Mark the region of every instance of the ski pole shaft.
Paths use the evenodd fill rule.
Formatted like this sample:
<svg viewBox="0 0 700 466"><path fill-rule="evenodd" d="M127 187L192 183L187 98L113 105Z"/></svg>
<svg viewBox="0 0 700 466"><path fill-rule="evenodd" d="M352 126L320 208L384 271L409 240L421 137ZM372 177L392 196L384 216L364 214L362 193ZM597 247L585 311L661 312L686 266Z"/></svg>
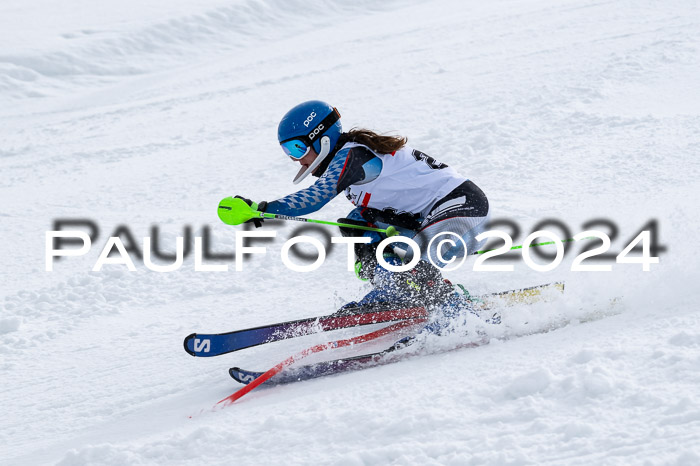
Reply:
<svg viewBox="0 0 700 466"><path fill-rule="evenodd" d="M532 247L548 245L555 244L555 241L546 242L530 244L528 247ZM488 252L496 250L497 248L492 249L484 250L472 253L472 255L482 254ZM575 241L572 237L568 239L558 240L563 243ZM520 245L509 248L511 250L522 249L524 245ZM592 236L590 237L580 238L582 239L592 239L596 238Z"/></svg>
<svg viewBox="0 0 700 466"><path fill-rule="evenodd" d="M351 228L367 231L373 231L387 234L387 236L394 236L398 234L398 231L392 226L385 229L337 222L317 220L303 217L299 217L276 214L266 213L255 211L260 218L264 218L286 220L303 222L327 225Z"/></svg>

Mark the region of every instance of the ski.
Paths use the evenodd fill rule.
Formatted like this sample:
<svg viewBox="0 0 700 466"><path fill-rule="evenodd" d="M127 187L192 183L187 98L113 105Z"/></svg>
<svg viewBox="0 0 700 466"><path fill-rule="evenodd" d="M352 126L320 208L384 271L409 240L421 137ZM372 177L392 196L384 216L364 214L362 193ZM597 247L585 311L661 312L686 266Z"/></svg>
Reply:
<svg viewBox="0 0 700 466"><path fill-rule="evenodd" d="M392 346L386 350L360 355L315 363L288 369L280 373L273 379L267 379L263 382L266 386L271 385L280 385L322 377L335 374L359 370L386 364L397 362L410 356L410 354L395 354L396 347ZM245 385L251 384L265 373L242 369L237 367L231 367L228 374L238 382ZM488 338L476 341L460 344L450 350L454 350L482 346L488 343Z"/></svg>
<svg viewBox="0 0 700 466"><path fill-rule="evenodd" d="M268 325L220 334L200 334L194 333L187 336L184 341L184 350L192 356L203 357L213 357L272 342L321 332L374 324L391 322L420 317L427 317L428 311L422 306L409 306L401 307L395 303L382 303L368 306L346 308L336 313L326 316L309 318Z"/></svg>
<svg viewBox="0 0 700 466"><path fill-rule="evenodd" d="M267 381L266 385L273 385L284 384L321 377L378 365L380 360L391 350L385 350L377 352L345 358L311 364L295 368L291 368L282 372L276 377ZM239 383L247 385L262 376L265 373L242 369L237 367L233 367L229 369L229 375Z"/></svg>
<svg viewBox="0 0 700 466"><path fill-rule="evenodd" d="M565 286L564 282L552 282L552 283L516 289L499 292L495 292L484 295L479 298L487 303L491 306L498 304L508 306L519 304L531 304L542 300L546 297L545 293L549 291L557 291L563 294Z"/></svg>
<svg viewBox="0 0 700 466"><path fill-rule="evenodd" d="M365 334L353 337L315 345L297 353L289 357L272 368L261 374L256 378L229 396L216 403L215 408L219 405L225 407L232 403L281 372L287 367L301 359L312 354L331 349L339 348L367 342L409 326L426 322L428 317L405 320L392 324L381 329Z"/></svg>
<svg viewBox="0 0 700 466"><path fill-rule="evenodd" d="M265 385L274 385L290 383L329 375L372 367L397 361L402 358L394 353L396 348L392 346L386 350L350 357L316 363L299 367L286 369L272 378L265 381ZM511 306L517 304L530 304L543 299L543 293L547 290L555 290L563 292L565 286L561 281L547 284L487 294L476 297L470 296L466 290L458 284L468 298L479 304L482 311L499 305L504 306ZM254 381L264 374L264 372L251 371L237 367L231 367L228 374L239 383L248 384ZM459 345L459 348L481 346L488 341L480 341Z"/></svg>
<svg viewBox="0 0 700 466"><path fill-rule="evenodd" d="M392 346L388 349L376 352L315 363L297 367L288 368L275 376L262 382L267 386L280 385L348 372L362 370L401 361L417 355L413 353L399 353L395 351L403 347ZM609 309L596 309L588 315L576 319L580 324L594 321L620 313L617 308L620 298L612 298L609 303ZM264 373L255 371L247 370L237 367L229 368L229 374L233 379L242 384L249 384L255 381ZM553 331L571 323L570 319L565 319L547 327L528 333L507 338L516 338ZM483 335L482 339L463 343L442 351L453 351L468 348L473 348L486 345L491 340Z"/></svg>
<svg viewBox="0 0 700 466"><path fill-rule="evenodd" d="M366 325L391 322L416 317L427 316L428 312L423 306L404 305L393 303L378 303L376 304L344 308L334 314L266 325L252 328L217 334L192 333L185 338L183 344L185 351L192 356L201 357L213 357L272 342L316 333ZM467 299L472 301L480 309L498 306L530 303L541 299L547 290L563 291L564 285L561 281L547 284L475 296L471 296L461 284L456 287L462 290Z"/></svg>

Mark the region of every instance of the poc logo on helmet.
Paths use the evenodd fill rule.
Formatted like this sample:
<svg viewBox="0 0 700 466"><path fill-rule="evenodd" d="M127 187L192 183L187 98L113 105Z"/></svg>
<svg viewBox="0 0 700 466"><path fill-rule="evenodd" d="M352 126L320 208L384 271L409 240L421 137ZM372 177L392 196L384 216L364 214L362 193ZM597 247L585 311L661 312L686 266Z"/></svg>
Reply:
<svg viewBox="0 0 700 466"><path fill-rule="evenodd" d="M324 129L324 125L322 124L321 124L313 130L308 136L310 140L314 140L317 135Z"/></svg>
<svg viewBox="0 0 700 466"><path fill-rule="evenodd" d="M310 124L313 120L315 118L316 114L313 110L311 113L304 122L304 126L308 128Z"/></svg>

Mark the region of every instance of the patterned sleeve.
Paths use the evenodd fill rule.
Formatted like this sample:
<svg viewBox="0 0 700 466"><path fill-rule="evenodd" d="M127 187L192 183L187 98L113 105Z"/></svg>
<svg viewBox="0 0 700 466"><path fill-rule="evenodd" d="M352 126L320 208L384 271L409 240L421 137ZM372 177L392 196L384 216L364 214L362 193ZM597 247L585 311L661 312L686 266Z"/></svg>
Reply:
<svg viewBox="0 0 700 466"><path fill-rule="evenodd" d="M339 194L338 185L348 154L348 150L341 150L335 156L329 165L325 173L311 186L277 200L268 203L266 212L271 213L293 216L304 215L318 210Z"/></svg>

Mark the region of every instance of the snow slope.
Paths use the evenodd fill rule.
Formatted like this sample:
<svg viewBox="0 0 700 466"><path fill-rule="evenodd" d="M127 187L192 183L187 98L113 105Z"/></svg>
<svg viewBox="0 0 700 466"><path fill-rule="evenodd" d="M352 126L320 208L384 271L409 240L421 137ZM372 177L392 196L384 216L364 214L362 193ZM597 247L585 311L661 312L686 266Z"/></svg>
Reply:
<svg viewBox="0 0 700 466"><path fill-rule="evenodd" d="M700 464L700 354L699 269L693 242L700 223L697 205L700 171L700 11L695 1L596 2L592 0L463 2L454 0L369 2L249 0L189 2L5 2L0 5L0 336L0 464L187 464L191 463L470 464ZM620 230L611 250L617 254L648 220L657 219L665 252L646 274L638 265L614 264L612 273L570 273L573 253L556 270L540 274L517 261L514 272L471 272L471 264L446 275L480 293L565 279L567 292L551 302L512 309L503 316L509 331L482 348L437 352L459 342L455 337L425 343L435 354L365 371L257 391L225 410L189 418L238 388L225 372L230 365L263 370L317 338L275 344L209 360L192 358L182 351L182 339L192 331L215 332L328 313L368 291L345 270L346 252L335 248L322 268L307 274L288 271L278 257L282 244L299 225L267 224L279 234L264 257L252 257L238 273L228 258L229 272L195 272L191 254L178 272L156 274L135 259L137 272L115 264L90 271L111 232L126 224L138 243L157 224L163 249L170 251L187 224L198 237L208 225L214 252L233 253L235 230L220 223L213 212L222 196L237 194L268 201L291 192L294 169L276 144L276 125L288 108L311 97L324 99L339 107L344 128L359 126L406 135L414 146L457 168L486 191L496 217L514 219L522 229L518 245L541 219L558 218L575 234L592 218L610 218ZM53 272L45 272L45 234L57 219L93 219L100 234L87 256L56 261ZM332 220L344 215L351 206L340 196L314 217ZM556 331L523 335L561 325Z"/></svg>

